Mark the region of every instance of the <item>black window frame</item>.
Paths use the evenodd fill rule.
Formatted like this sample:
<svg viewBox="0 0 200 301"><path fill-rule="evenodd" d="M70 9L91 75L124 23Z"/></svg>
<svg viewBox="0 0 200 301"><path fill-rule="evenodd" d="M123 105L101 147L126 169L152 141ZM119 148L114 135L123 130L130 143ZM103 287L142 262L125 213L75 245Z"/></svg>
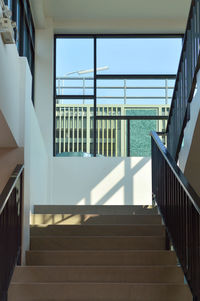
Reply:
<svg viewBox="0 0 200 301"><path fill-rule="evenodd" d="M130 120L136 120L140 119L147 120L167 120L166 116L97 116L96 112L97 106L97 80L100 79L165 79L166 77L169 79L176 79L176 74L112 74L107 75L105 74L97 74L97 39L103 38L101 39L109 38L107 39L124 38L144 38L180 38L183 40L185 34L176 33L172 34L54 34L54 76L53 109L53 156L56 157L56 148L55 137L56 129L55 125L56 119L55 115L56 113L56 99L93 99L94 124L93 127L94 134L93 137L94 150L93 154L95 158L97 154L96 149L96 120L117 120L115 119L123 120L127 120L128 130L128 156L130 156ZM56 43L57 39L67 39L65 38L76 39L82 38L89 39L93 39L94 44L93 45L94 57L93 66L94 72L93 95L57 95L56 90ZM160 135L164 133L158 133Z"/></svg>
<svg viewBox="0 0 200 301"><path fill-rule="evenodd" d="M30 69L32 76L32 101L34 105L34 84L35 62L35 28L30 5L29 0L10 0L10 5L9 7L12 12L12 20L15 22L17 27L15 31L15 37L16 45L18 50L19 56L23 56L27 58ZM8 0L5 0L5 4L8 5ZM17 15L19 11L20 15L18 20L17 21L18 15Z"/></svg>

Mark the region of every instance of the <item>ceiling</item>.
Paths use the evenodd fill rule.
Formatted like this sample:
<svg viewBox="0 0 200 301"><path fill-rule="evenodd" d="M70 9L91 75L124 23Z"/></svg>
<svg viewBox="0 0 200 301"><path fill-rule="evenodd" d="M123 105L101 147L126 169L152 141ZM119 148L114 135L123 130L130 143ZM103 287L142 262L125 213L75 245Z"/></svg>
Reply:
<svg viewBox="0 0 200 301"><path fill-rule="evenodd" d="M192 0L109 0L30 0L33 10L36 27L41 27L41 23L44 25L45 16L52 19L54 23L55 29L73 32L88 32L86 33L99 32L104 33L108 32L141 33L147 32L156 33L184 33L190 6Z"/></svg>

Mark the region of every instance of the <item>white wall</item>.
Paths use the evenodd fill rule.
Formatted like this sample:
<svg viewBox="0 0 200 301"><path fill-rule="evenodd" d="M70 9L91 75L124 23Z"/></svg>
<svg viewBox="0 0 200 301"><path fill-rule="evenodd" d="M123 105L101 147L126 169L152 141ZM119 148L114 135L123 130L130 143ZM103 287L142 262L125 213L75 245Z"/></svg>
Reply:
<svg viewBox="0 0 200 301"><path fill-rule="evenodd" d="M199 157L200 149L200 71L197 76L197 89L194 97L191 103L190 112L190 119L185 128L184 133L184 142L179 155L179 165L184 174L189 182L192 186L198 195L200 196L199 174L200 166L200 155Z"/></svg>
<svg viewBox="0 0 200 301"><path fill-rule="evenodd" d="M9 135L9 139L4 139L2 144L0 141L0 147L10 147L15 148L20 147L24 148L24 164L25 168L24 179L24 209L23 246L23 254L29 247L29 222L30 206L35 203L40 202L47 203L47 187L49 171L48 170L48 158L44 142L42 137L37 119L32 103L31 94L32 78L29 66L26 58L20 57L18 55L16 45L4 45L0 36L0 108L3 118L1 118L1 124L7 123L1 130L8 131L4 134ZM13 153L12 161L16 158L16 162L12 162L13 165L23 162L23 158L21 156L17 156L15 151L8 151L9 155ZM6 160L7 156L1 156L1 160ZM6 175L0 175L0 182ZM0 137L1 141L4 138L1 133ZM2 164L6 162L1 161Z"/></svg>
<svg viewBox="0 0 200 301"><path fill-rule="evenodd" d="M55 157L53 160L53 166L52 197L51 204L82 205L126 205L151 204L151 162L150 158L135 157L129 158L69 158Z"/></svg>
<svg viewBox="0 0 200 301"><path fill-rule="evenodd" d="M190 108L190 119L186 126L185 130L184 131L184 141L181 150L179 154L179 163L180 169L184 172L187 162L191 147L194 133L198 117L200 113L200 72L198 72L197 77L197 89L194 97L191 103Z"/></svg>
<svg viewBox="0 0 200 301"><path fill-rule="evenodd" d="M35 108L37 116L45 144L47 150L50 157L54 156L53 155L53 59L54 37L52 24L51 20L47 20L46 29L42 30L36 30L36 46L35 69Z"/></svg>
<svg viewBox="0 0 200 301"><path fill-rule="evenodd" d="M26 180L27 180L26 184L27 194L30 199L30 205L32 211L33 205L43 203L44 205L47 201L48 183L49 178L48 177L48 167L49 165L47 153L35 113L32 103L30 103L25 105L26 113L26 124L27 126L25 130L25 171L27 175Z"/></svg>
<svg viewBox="0 0 200 301"><path fill-rule="evenodd" d="M50 170L49 191L49 204L134 204L147 204L151 203L151 173L150 160L146 158L66 158L53 157L53 57L54 25L52 19L47 19L45 28L36 30L36 67L35 84L36 112L47 151L49 155Z"/></svg>
<svg viewBox="0 0 200 301"><path fill-rule="evenodd" d="M42 201L43 203L47 202L48 180L48 174L49 176L48 167L48 157L43 139L35 111L32 103L31 96L31 89L32 83L30 70L27 61L22 67L22 79L25 87L24 92L24 99L26 100L24 105L25 111L25 143L24 141L25 149L24 151L25 155L25 188L27 199L29 196L31 209L32 209L32 205Z"/></svg>
<svg viewBox="0 0 200 301"><path fill-rule="evenodd" d="M21 82L21 60L18 55L17 49L15 45L4 45L0 36L0 108L9 126L13 136L18 146L24 146L24 110L23 106L24 100L21 94L23 90L23 82Z"/></svg>

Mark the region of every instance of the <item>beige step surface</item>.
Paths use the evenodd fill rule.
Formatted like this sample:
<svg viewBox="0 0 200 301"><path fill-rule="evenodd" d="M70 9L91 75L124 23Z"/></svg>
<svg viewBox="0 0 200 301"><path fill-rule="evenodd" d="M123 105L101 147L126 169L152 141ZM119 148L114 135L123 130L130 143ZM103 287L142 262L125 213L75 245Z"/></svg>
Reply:
<svg viewBox="0 0 200 301"><path fill-rule="evenodd" d="M31 217L31 224L35 225L38 224L55 225L69 224L73 225L92 224L119 224L117 225L124 224L161 224L161 217L158 215L108 215L88 214L82 215L78 214L74 215L70 214L32 214Z"/></svg>
<svg viewBox="0 0 200 301"><path fill-rule="evenodd" d="M145 236L165 236L165 230L164 226L160 225L46 225L42 224L40 225L35 225L31 226L30 233L33 236L64 236L62 235L71 236L78 236L82 235L87 236L93 235L106 236L118 235L120 236L124 235Z"/></svg>
<svg viewBox="0 0 200 301"><path fill-rule="evenodd" d="M27 265L77 265L139 265L143 266L150 265L176 265L177 263L175 252L166 250L160 251L155 250L151 251L139 250L140 251L134 250L120 250L122 251L116 250L94 250L96 251L89 250L57 251L37 251L27 251L26 256L26 261Z"/></svg>
<svg viewBox="0 0 200 301"><path fill-rule="evenodd" d="M104 300L115 301L180 301L193 301L189 290L187 286L179 284L153 284L151 283L147 284L113 283L42 283L12 283L9 289L8 296L8 301L37 300L42 300L46 301L55 300L71 300L75 301L79 300L86 301L100 301Z"/></svg>
<svg viewBox="0 0 200 301"><path fill-rule="evenodd" d="M107 266L47 266L49 267L41 266L26 266L22 267L17 267L12 278L12 282L21 282L25 283L32 282L42 282L40 283L49 282L108 282L151 283L183 283L183 275L181 269L175 266Z"/></svg>
<svg viewBox="0 0 200 301"><path fill-rule="evenodd" d="M34 213L37 214L74 214L90 214L111 215L133 215L137 214L150 215L157 215L158 213L157 207L152 208L152 206L146 205L125 205L127 206L121 205L35 205L34 208Z"/></svg>
<svg viewBox="0 0 200 301"><path fill-rule="evenodd" d="M122 206L99 206L88 206L80 208L73 206L54 206L42 207L35 208L37 213L31 216L31 235L30 246L31 250L26 253L26 260L27 266L16 268L10 285L8 301L128 301L193 301L188 287L184 283L183 271L177 266L177 260L174 252L165 250L165 230L161 218L157 213L158 210L140 206L132 206L122 208Z"/></svg>
<svg viewBox="0 0 200 301"><path fill-rule="evenodd" d="M161 236L121 236L123 237L115 236L105 236L107 237L93 236L86 237L80 236L73 237L71 236L61 236L57 237L53 236L43 236L45 237L37 236L32 236L30 242L30 249L33 250L78 250L76 249L83 250L118 250L164 250L165 246L165 237Z"/></svg>

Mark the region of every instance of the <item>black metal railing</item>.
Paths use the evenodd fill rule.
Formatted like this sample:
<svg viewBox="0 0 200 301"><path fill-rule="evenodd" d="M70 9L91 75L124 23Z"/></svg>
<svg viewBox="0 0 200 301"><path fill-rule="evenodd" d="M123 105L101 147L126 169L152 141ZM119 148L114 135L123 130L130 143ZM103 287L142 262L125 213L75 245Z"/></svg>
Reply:
<svg viewBox="0 0 200 301"><path fill-rule="evenodd" d="M54 147L55 155L66 152L86 152L109 157L118 156L130 156L134 154L130 152L131 139L130 134L134 135L130 128L130 123L133 130L133 121L138 121L136 128L142 120L146 120L145 125L147 127L147 139L143 136L139 138L140 142L145 140L148 141L149 157L150 155L150 139L149 134L150 130L155 130L163 136L166 142L165 134L168 117L168 112L171 101L176 75L172 74L130 75L97 75L96 93L94 93L93 77L67 77L69 76L55 78L55 84L54 131ZM153 127L148 121L154 120L156 124ZM96 95L95 102L93 93ZM115 126L115 135L113 132Z"/></svg>
<svg viewBox="0 0 200 301"><path fill-rule="evenodd" d="M169 117L167 129L168 141L168 148L170 153L176 161L181 147L183 136L184 129L190 117L190 102L192 101L196 85L196 78L200 65L200 0L192 0L190 11L188 19L180 61L175 85Z"/></svg>
<svg viewBox="0 0 200 301"><path fill-rule="evenodd" d="M22 214L22 199L23 167L22 165L17 165L12 175L8 181L0 196L0 301L6 301L8 289L13 272L16 264L20 264L21 258L21 232L22 220L21 222Z"/></svg>
<svg viewBox="0 0 200 301"><path fill-rule="evenodd" d="M147 76L143 75L139 76L134 76L130 79L124 78L117 79L112 80L108 79L104 80L105 79L98 80L97 91L97 107L100 104L105 104L105 101L116 104L128 104L137 105L141 103L142 100L146 104L160 104L164 105L171 104L172 94L174 87L176 76L175 74L169 75L157 75ZM78 77L67 76L63 77L56 77L56 88L57 102L60 104L65 101L64 96L70 93L70 91L77 95L88 95L92 94L94 89L93 85L94 77ZM85 104L85 99L80 100L80 104ZM109 84L110 80L113 84Z"/></svg>
<svg viewBox="0 0 200 301"><path fill-rule="evenodd" d="M152 138L152 191L167 229L168 236L176 252L177 256L193 295L193 300L198 301L200 300L200 284L199 280L200 270L200 199L188 182L172 157L164 146L156 133L152 132L151 134Z"/></svg>

